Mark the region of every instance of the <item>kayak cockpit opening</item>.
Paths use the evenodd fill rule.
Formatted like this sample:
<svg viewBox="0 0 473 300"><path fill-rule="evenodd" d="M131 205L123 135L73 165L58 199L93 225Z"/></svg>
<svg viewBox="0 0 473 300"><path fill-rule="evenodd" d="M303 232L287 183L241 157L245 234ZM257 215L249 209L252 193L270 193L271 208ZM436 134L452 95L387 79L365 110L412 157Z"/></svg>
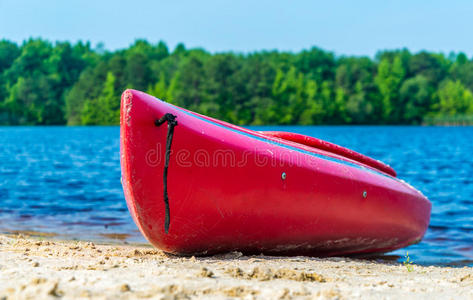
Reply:
<svg viewBox="0 0 473 300"><path fill-rule="evenodd" d="M382 162L352 150L320 139L296 133L277 131L258 131L265 136L279 139L296 143L313 148L321 150L338 155L368 166L394 177L398 176L397 175L394 169L388 165Z"/></svg>

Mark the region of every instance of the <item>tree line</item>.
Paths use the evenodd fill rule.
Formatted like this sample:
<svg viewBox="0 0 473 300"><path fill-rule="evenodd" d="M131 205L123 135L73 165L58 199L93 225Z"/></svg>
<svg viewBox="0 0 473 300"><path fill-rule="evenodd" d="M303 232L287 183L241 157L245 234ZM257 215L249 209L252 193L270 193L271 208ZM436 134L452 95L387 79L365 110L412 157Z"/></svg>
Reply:
<svg viewBox="0 0 473 300"><path fill-rule="evenodd" d="M144 91L166 101L203 114L241 125L284 124L473 124L473 61L463 53L440 54L423 51L414 54L405 49L379 52L374 58L336 55L316 47L298 52L262 51L244 54L230 52L213 54L201 49L188 49L181 43L171 51L163 41L153 45L145 40L138 40L127 49L106 52L102 47L93 48L90 43L51 42L41 39L30 39L20 45L6 40L0 41L0 125L115 125L119 123L120 93L127 88Z"/></svg>

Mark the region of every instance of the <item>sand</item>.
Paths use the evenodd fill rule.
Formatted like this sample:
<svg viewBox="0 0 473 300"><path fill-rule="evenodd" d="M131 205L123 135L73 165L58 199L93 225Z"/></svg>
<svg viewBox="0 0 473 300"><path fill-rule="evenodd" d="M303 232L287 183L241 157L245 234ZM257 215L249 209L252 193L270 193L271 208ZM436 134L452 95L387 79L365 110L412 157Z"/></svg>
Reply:
<svg viewBox="0 0 473 300"><path fill-rule="evenodd" d="M57 298L132 299L142 298L157 299L230 299L234 298L255 299L473 299L473 267L458 268L411 265L407 266L397 262L361 260L345 258L245 256L238 252L208 257L179 257L166 254L149 246L96 244L83 241L63 241L34 238L22 235L0 235L0 299L53 299Z"/></svg>

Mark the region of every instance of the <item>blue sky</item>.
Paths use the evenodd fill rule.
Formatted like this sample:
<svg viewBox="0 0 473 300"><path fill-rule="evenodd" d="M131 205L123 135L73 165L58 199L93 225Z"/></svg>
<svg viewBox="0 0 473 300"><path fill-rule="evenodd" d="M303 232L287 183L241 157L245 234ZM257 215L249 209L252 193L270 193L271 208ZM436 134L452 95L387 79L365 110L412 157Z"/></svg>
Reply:
<svg viewBox="0 0 473 300"><path fill-rule="evenodd" d="M418 1L414 0L382 1L367 0L349 1L334 0L330 1L300 0L285 1L211 0L196 0L192 1L176 0L163 1L157 0L135 0L131 1L107 0L0 0L0 38L20 42L30 37L40 37L52 40L90 40L94 45L102 41L109 50L128 47L136 38L145 38L152 42L163 40L172 48L179 42L184 42L189 47L202 47L212 52L227 51L247 52L264 49L274 49L296 51L316 45L340 55L373 55L379 50L406 47L415 52L424 49L437 52L463 51L471 57L473 53L473 1Z"/></svg>

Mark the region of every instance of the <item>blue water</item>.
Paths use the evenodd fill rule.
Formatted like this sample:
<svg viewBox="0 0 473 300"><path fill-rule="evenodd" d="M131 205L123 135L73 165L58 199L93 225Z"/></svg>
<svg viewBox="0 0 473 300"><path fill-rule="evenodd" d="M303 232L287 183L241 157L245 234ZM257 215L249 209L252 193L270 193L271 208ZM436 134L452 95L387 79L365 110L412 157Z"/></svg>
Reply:
<svg viewBox="0 0 473 300"><path fill-rule="evenodd" d="M127 210L120 182L119 147L119 127L0 127L0 232L31 231L57 234L59 238L98 240L110 241L119 237L122 241L137 243L145 242L133 222ZM423 192L434 203L430 226L425 237L421 243L390 253L402 259L408 250L411 260L421 264L457 265L473 265L473 127L396 127L366 126L362 127L331 126L327 127L252 127L258 130L277 130L292 131L317 137L348 147L390 164L397 172L399 177Z"/></svg>

